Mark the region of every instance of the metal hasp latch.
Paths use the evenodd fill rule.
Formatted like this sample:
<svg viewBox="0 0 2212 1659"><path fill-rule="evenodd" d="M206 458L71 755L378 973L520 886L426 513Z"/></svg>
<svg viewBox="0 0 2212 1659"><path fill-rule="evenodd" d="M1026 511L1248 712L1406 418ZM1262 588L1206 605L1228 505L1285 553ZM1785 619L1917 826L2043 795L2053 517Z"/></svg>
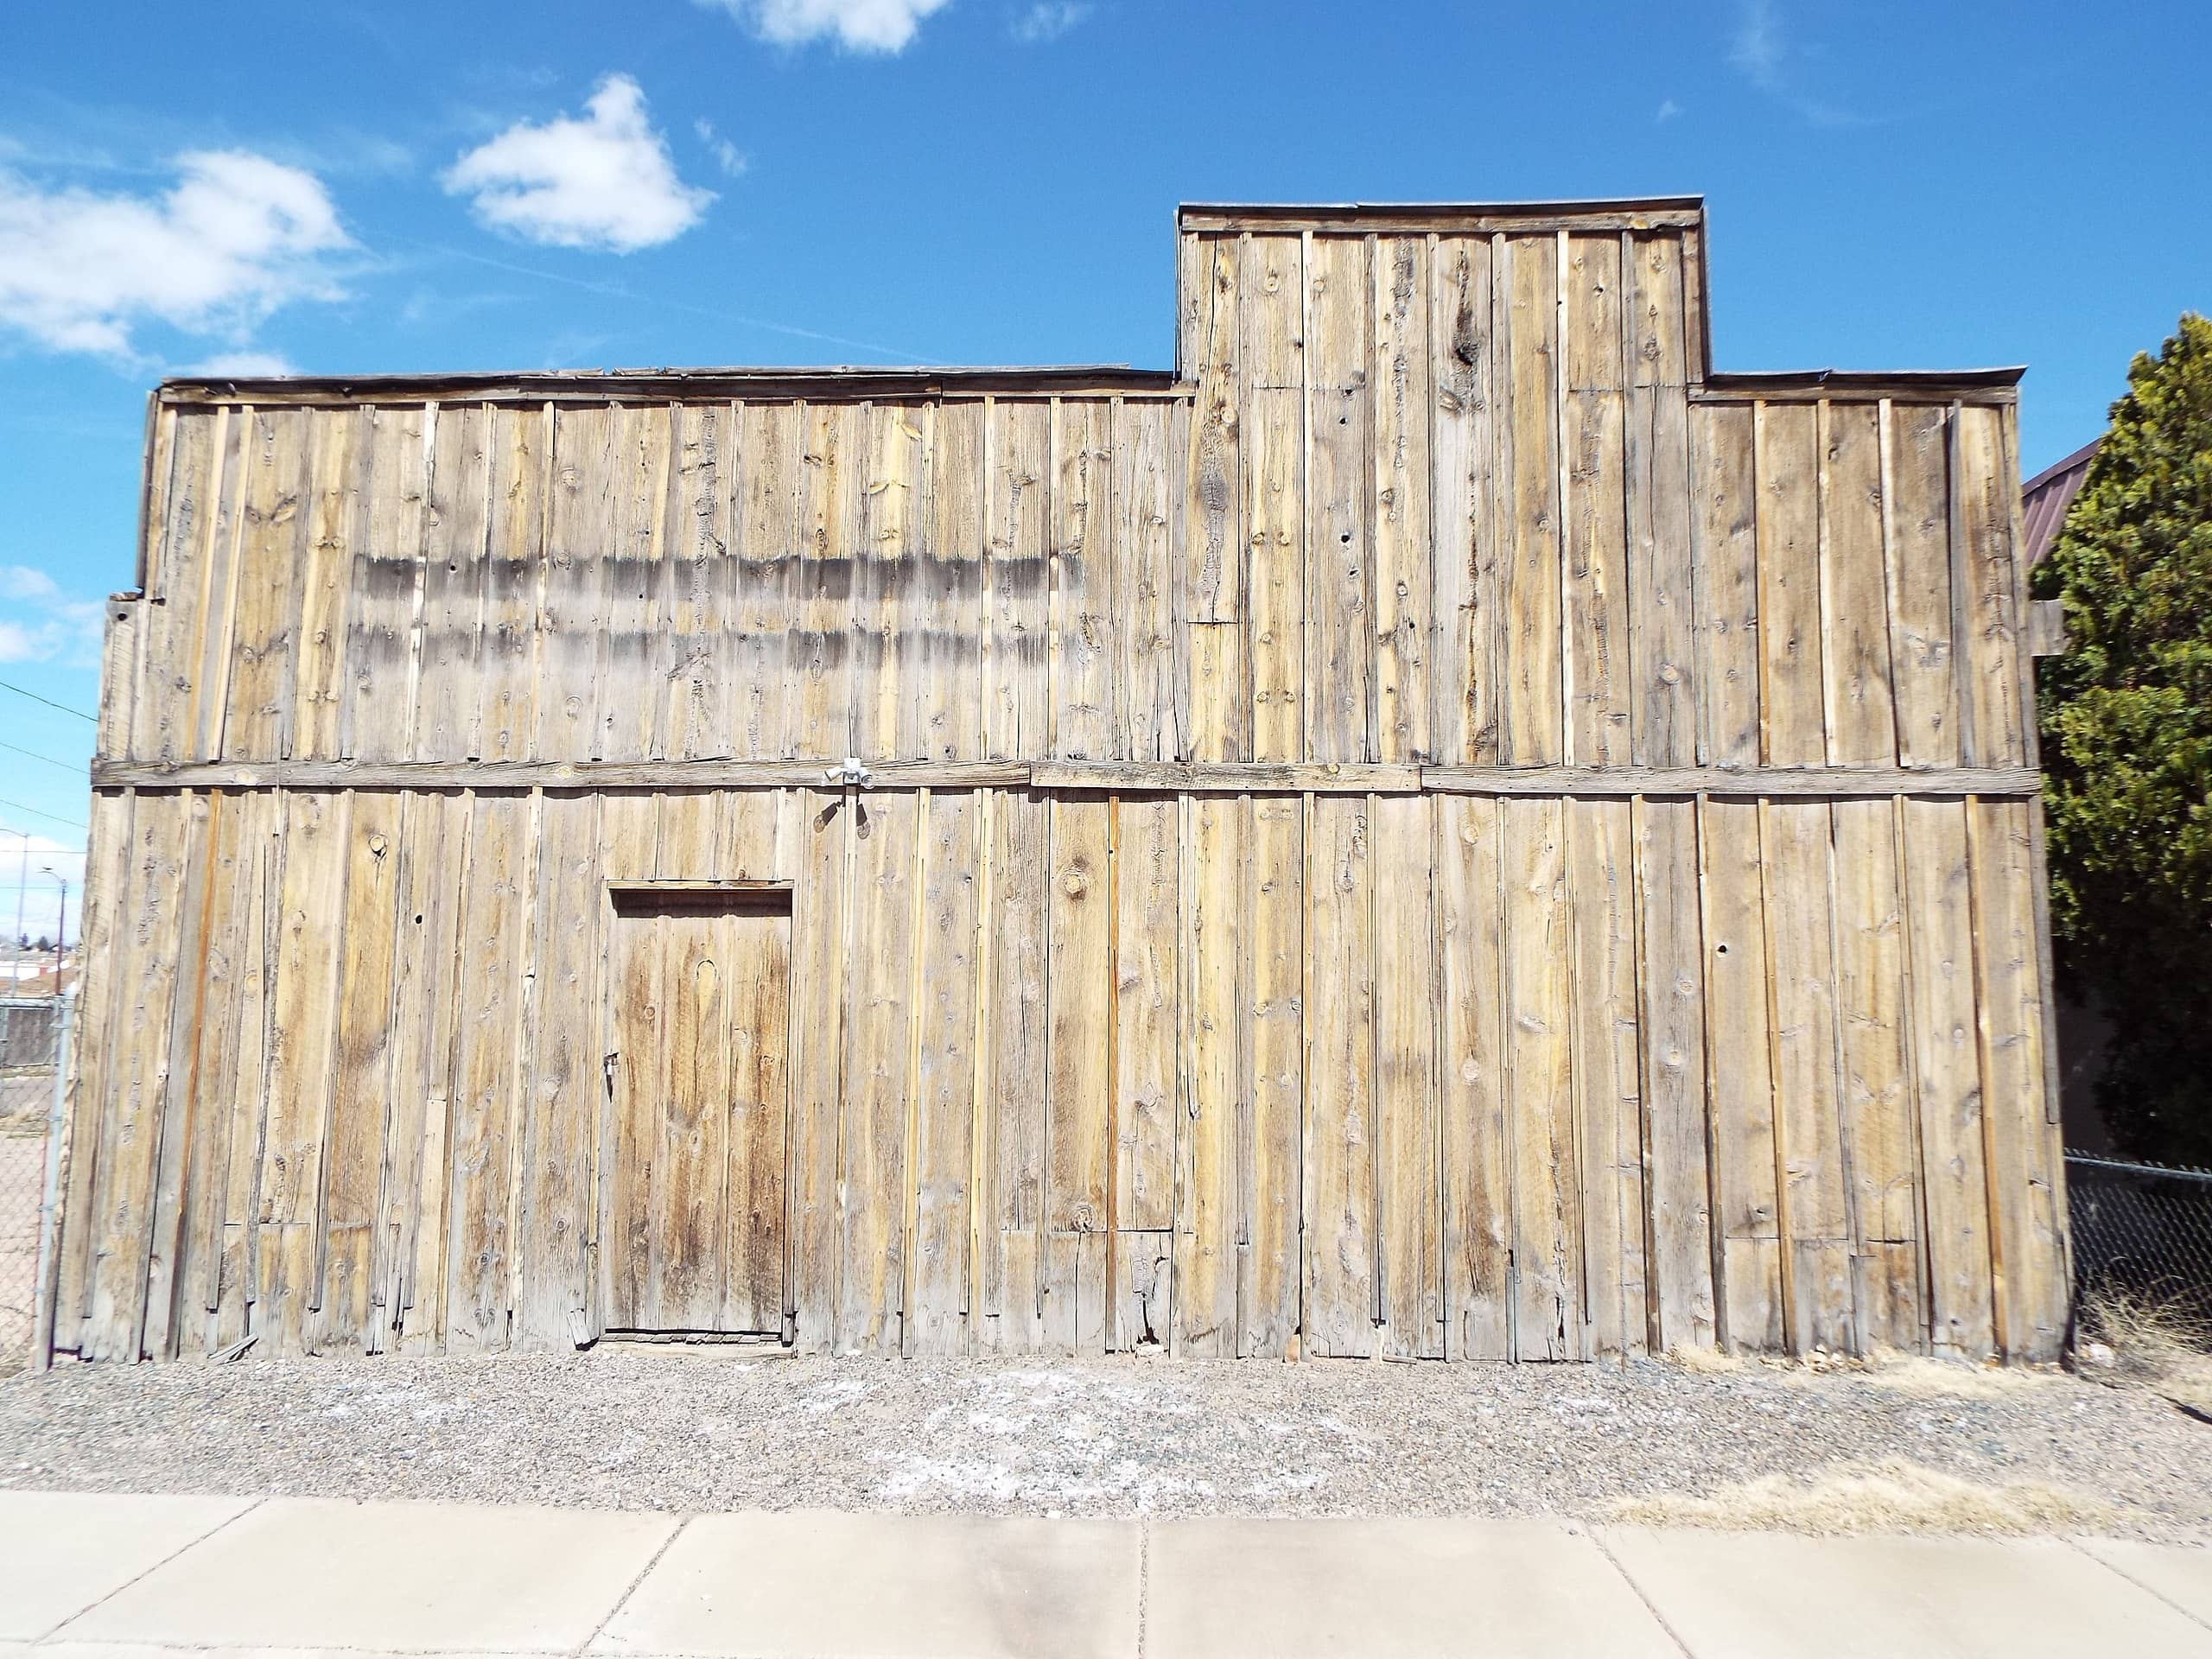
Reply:
<svg viewBox="0 0 2212 1659"><path fill-rule="evenodd" d="M830 785L849 787L868 787L872 782L872 774L857 757L847 756L840 766L830 770L826 779Z"/></svg>

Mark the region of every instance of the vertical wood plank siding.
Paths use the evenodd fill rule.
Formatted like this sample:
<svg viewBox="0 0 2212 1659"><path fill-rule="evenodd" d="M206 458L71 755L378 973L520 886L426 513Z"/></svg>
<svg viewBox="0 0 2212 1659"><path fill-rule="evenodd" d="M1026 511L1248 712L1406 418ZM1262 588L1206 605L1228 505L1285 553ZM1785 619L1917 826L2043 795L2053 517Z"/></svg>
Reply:
<svg viewBox="0 0 2212 1659"><path fill-rule="evenodd" d="M807 1351L1575 1360L1698 1347L2051 1356L2063 1338L2067 1275L2031 803L1955 792L1827 798L1762 790L1774 770L2019 766L2029 760L2006 398L1709 383L1695 229L1312 224L1185 231L1178 243L1179 386L857 395L826 377L805 393L168 401L151 438L145 597L111 604L100 757L138 765L448 762L463 786L102 786L93 802L84 1021L55 1325L57 1347L103 1359L200 1356L254 1333L269 1351L563 1349L629 1319L780 1321ZM619 982L610 885L766 882L790 894L789 1062L728 1123L628 1125L610 1107L611 1007L668 1001L663 1045L721 1007ZM861 762L1161 761L1525 768L1535 787L1382 792L922 786L595 788L588 762L804 761L830 766ZM1740 789L1593 800L1539 780L1563 767L1731 767ZM708 1200L702 1172L745 1145L781 1178ZM471 762L582 765L525 785ZM731 1241L721 1283L690 1273L718 1229Z"/></svg>

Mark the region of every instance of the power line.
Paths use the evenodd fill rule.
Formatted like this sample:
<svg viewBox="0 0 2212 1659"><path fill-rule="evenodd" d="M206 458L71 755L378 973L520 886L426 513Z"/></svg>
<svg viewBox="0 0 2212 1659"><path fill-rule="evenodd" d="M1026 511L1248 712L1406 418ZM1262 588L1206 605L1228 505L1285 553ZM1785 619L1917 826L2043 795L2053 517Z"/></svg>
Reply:
<svg viewBox="0 0 2212 1659"><path fill-rule="evenodd" d="M0 742L0 749L5 749L34 759L79 776L86 775L86 768L82 763L70 763L9 743Z"/></svg>
<svg viewBox="0 0 2212 1659"><path fill-rule="evenodd" d="M13 692L48 707L96 724L97 717L60 703L4 681L0 681L0 689Z"/></svg>
<svg viewBox="0 0 2212 1659"><path fill-rule="evenodd" d="M62 818L58 816L10 800L0 799L0 806L27 813L82 830L87 827L83 823Z"/></svg>

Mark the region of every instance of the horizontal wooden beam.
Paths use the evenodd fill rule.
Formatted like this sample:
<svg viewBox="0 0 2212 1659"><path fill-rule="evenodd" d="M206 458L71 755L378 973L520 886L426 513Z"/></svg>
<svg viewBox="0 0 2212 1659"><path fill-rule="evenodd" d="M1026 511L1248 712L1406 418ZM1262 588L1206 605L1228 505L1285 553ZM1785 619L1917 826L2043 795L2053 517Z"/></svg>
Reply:
<svg viewBox="0 0 2212 1659"><path fill-rule="evenodd" d="M890 369L842 367L364 375L347 377L183 378L163 382L156 397L162 404L181 406L246 404L260 406L453 403L554 404L723 401L846 401L869 398L1080 395L1172 397L1189 392L1172 371L1081 365L1062 366Z"/></svg>
<svg viewBox="0 0 2212 1659"><path fill-rule="evenodd" d="M1422 768L1423 788L1433 792L1576 798L1715 795L1773 798L1929 796L2023 797L2040 792L2040 774L2032 768L1922 768L1821 766L1742 768L1710 766L1589 768L1570 767L1516 768L1435 766Z"/></svg>
<svg viewBox="0 0 2212 1659"><path fill-rule="evenodd" d="M1357 763L1280 764L1038 761L1031 764L1032 785L1037 789L1205 793L1283 793L1410 794L1422 791L1421 769L1414 766Z"/></svg>
<svg viewBox="0 0 2212 1659"><path fill-rule="evenodd" d="M666 760L639 761L373 761L197 762L170 766L95 760L92 773L96 788L286 789L529 790L676 791L687 789L799 787L837 789L849 786L843 766L834 763L778 760ZM857 786L876 790L1013 788L1030 787L1031 766L1023 761L897 761L866 764Z"/></svg>
<svg viewBox="0 0 2212 1659"><path fill-rule="evenodd" d="M100 760L92 769L96 789L501 790L655 791L787 787L884 791L995 789L1150 793L1475 794L1590 798L1701 795L1782 798L1923 796L2031 797L2040 791L2040 775L2032 768L1767 767L1476 767L1363 764L1279 764L1083 761L895 761L864 764L856 781L840 766L779 760L693 760L640 761L404 762L322 761L185 763L173 766Z"/></svg>
<svg viewBox="0 0 2212 1659"><path fill-rule="evenodd" d="M2023 368L2008 367L1959 371L1846 371L1826 369L1792 372L1714 372L1688 391L1693 404L1741 404L1764 400L1796 402L1827 399L1869 402L1886 397L1909 403L1955 401L1995 405L2015 404Z"/></svg>
<svg viewBox="0 0 2212 1659"><path fill-rule="evenodd" d="M1178 213L1179 228L1192 232L1293 232L1439 231L1480 234L1535 232L1599 232L1698 226L1704 217L1700 197L1519 203L1185 204Z"/></svg>

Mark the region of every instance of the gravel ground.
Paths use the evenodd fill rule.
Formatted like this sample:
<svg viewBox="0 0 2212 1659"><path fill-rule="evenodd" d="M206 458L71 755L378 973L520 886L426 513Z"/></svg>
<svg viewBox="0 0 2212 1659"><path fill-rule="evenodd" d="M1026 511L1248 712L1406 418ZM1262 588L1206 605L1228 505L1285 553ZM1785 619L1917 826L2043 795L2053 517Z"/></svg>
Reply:
<svg viewBox="0 0 2212 1659"><path fill-rule="evenodd" d="M1652 1362L1620 1369L1122 1360L1040 1363L845 1360L620 1352L556 1357L325 1359L162 1366L76 1366L0 1382L0 1486L459 1499L685 1510L804 1507L1106 1515L1439 1513L1600 1516L1614 1499L1657 1492L1700 1493L1756 1478L1897 1455L1985 1484L2047 1480L2104 1497L2133 1512L2127 1529L2146 1537L2212 1539L2212 1429L2149 1395L2052 1374L2031 1379L1964 1372L1956 1395L1930 1365L1904 1376L1764 1368L1706 1375Z"/></svg>

